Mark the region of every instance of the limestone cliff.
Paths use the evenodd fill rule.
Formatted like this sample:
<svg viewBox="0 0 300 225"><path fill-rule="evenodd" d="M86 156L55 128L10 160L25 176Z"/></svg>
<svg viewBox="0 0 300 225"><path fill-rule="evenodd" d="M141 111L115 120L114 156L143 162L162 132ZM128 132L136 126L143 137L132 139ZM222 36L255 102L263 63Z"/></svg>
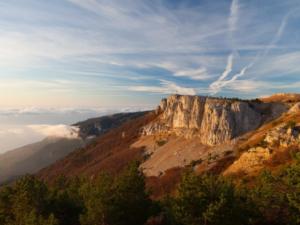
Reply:
<svg viewBox="0 0 300 225"><path fill-rule="evenodd" d="M157 120L144 127L143 131L144 135L152 135L165 133L169 134L170 133L189 138L193 137L198 137L204 145L217 145L231 140L247 132L258 128L264 121L269 120L278 116L287 110L284 104L280 103L264 103L258 100L251 101L247 101L232 99L227 99L199 96L191 96L171 95L170 97L162 100L157 110L160 114Z"/></svg>

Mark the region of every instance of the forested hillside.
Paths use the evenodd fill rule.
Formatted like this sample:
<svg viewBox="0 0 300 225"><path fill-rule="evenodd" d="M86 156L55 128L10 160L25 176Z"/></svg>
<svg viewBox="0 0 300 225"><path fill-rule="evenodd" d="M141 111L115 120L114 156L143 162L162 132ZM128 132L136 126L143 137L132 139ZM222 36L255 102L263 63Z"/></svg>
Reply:
<svg viewBox="0 0 300 225"><path fill-rule="evenodd" d="M293 155L293 161L290 165L286 166L275 172L264 171L254 180L250 182L246 180L235 180L210 174L195 175L190 166L186 167L181 180L173 194L157 200L153 200L150 189L146 188L144 175L139 169L139 163L134 162L129 165L118 175L113 177L105 172L92 180L85 177L75 177L68 179L62 176L57 178L52 185L48 185L42 181L32 176L24 177L11 186L5 186L0 189L0 224L7 225L134 225L197 225L201 224L212 225L281 224L300 224L300 153Z"/></svg>

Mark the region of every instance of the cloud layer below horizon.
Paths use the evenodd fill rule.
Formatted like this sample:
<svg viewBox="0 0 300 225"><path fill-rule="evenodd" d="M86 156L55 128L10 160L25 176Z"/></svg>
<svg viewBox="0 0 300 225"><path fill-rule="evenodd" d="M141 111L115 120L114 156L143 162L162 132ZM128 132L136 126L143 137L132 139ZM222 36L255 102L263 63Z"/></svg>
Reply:
<svg viewBox="0 0 300 225"><path fill-rule="evenodd" d="M80 0L29 0L23 1L12 0L0 2L0 107L17 107L26 106L49 107L102 107L106 106L113 107L155 105L163 95L175 93L186 94L219 95L245 97L255 97L276 92L297 92L300 86L300 2L296 0L268 0L262 1L230 0L220 1L198 0Z"/></svg>
<svg viewBox="0 0 300 225"><path fill-rule="evenodd" d="M5 108L0 109L0 154L12 149L39 141L47 137L69 138L73 139L78 137L78 128L71 125L80 121L105 115L124 112L141 111L153 109L153 107L136 107L114 108L47 108L27 107L25 108Z"/></svg>

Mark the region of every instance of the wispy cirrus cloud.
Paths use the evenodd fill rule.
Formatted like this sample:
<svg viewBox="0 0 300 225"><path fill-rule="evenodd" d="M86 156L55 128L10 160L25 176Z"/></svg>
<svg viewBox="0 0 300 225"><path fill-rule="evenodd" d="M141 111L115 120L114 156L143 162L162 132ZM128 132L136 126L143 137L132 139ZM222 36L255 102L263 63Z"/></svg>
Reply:
<svg viewBox="0 0 300 225"><path fill-rule="evenodd" d="M275 92L288 92L299 91L300 27L299 0L275 0L253 1L239 0L223 1L123 0L62 0L56 1L10 0L0 2L0 118L1 126L0 137L2 145L0 150L12 148L20 131L16 124L25 124L23 139L18 142L24 144L38 140L42 136L30 128L27 124L69 124L87 118L115 112L154 108L162 96L174 93L185 94L216 94L225 96L254 97ZM7 140L11 141L4 147L3 143ZM4 126L10 123L9 128ZM37 136L30 137L31 133Z"/></svg>
<svg viewBox="0 0 300 225"><path fill-rule="evenodd" d="M231 38L233 38L233 33L237 28L238 19L239 9L239 0L232 0L230 10L230 15L228 19L229 30L230 32Z"/></svg>
<svg viewBox="0 0 300 225"><path fill-rule="evenodd" d="M228 20L229 34L232 47L232 53L229 54L227 58L227 63L225 69L221 75L217 80L210 84L210 88L212 93L214 94L218 93L221 89L224 83L224 81L232 71L233 66L234 62L234 53L236 50L234 46L235 45L234 40L234 32L237 28L239 9L239 0L232 0L230 10L230 16L229 14Z"/></svg>
<svg viewBox="0 0 300 225"><path fill-rule="evenodd" d="M179 70L174 73L174 76L181 77L188 77L192 79L193 80L206 80L210 78L211 78L207 72L207 70L205 68L201 67L200 68L194 69Z"/></svg>
<svg viewBox="0 0 300 225"><path fill-rule="evenodd" d="M254 78L264 80L260 64L267 62L269 57L290 53L299 48L298 27L296 22L299 18L297 13L288 13L300 6L298 0L266 0L260 5L255 1L236 0L228 1L167 1L126 0L122 1L110 0L65 0L54 2L29 0L25 2L13 0L1 2L0 13L0 77L23 80L26 85L37 86L25 82L29 80L53 82L59 78L78 82L73 88L68 85L57 85L58 89L48 86L45 90L53 90L44 102L41 97L34 100L39 104L47 103L53 105L59 100L62 105L70 101L75 105L81 105L88 101L96 103L101 102L107 104L107 98L117 102L121 94L129 103L137 92L128 90L127 86L145 86L154 87L158 80L172 81L175 85L196 90L206 90L210 93L222 93L234 80ZM17 85L11 85L16 97L11 94L7 95L8 102L16 102L31 93L31 96L40 96L40 88L18 89ZM0 90L0 96L4 96L5 91ZM259 62L254 58L260 54ZM75 101L69 96L77 96ZM257 75L251 75L255 69ZM89 90L85 84L92 86ZM265 51L269 53L262 56ZM272 20L267 19L272 15Z"/></svg>
<svg viewBox="0 0 300 225"><path fill-rule="evenodd" d="M248 70L254 66L257 61L258 60L263 57L267 56L272 47L278 42L283 34L284 30L289 18L291 15L299 10L299 7L288 12L284 17L281 22L279 27L278 27L277 31L272 40L264 49L262 54L260 53L257 54L257 55L252 62L251 62L244 67L227 82L225 82L223 86L224 86L231 83L241 77L244 76L247 71Z"/></svg>
<svg viewBox="0 0 300 225"><path fill-rule="evenodd" d="M210 84L210 86L209 86L213 94L214 94L218 93L221 89L224 83L224 79L226 79L228 75L232 72L233 62L233 54L231 54L228 56L227 63L225 69L221 75L217 80Z"/></svg>
<svg viewBox="0 0 300 225"><path fill-rule="evenodd" d="M300 51L296 51L288 53L284 53L280 55L273 55L266 58L263 62L257 63L256 67L254 68L253 69L253 74L258 73L262 74L265 78L270 78L274 77L276 78L284 76L289 76L289 74L292 78L299 75L297 75L300 71L300 67L299 63L300 57ZM293 82L291 85L295 84Z"/></svg>
<svg viewBox="0 0 300 225"><path fill-rule="evenodd" d="M196 90L192 88L188 88L186 87L180 86L173 82L164 80L161 80L159 86L132 86L128 88L129 90L139 92L145 92L163 94L175 94L192 95L196 95Z"/></svg>
<svg viewBox="0 0 300 225"><path fill-rule="evenodd" d="M248 70L252 68L257 62L258 60L263 58L267 56L270 51L277 43L280 40L289 19L293 14L299 10L299 8L296 8L291 10L285 15L281 21L279 26L275 34L269 43L264 46L262 50L258 51L258 52L254 58L245 66L240 69L240 71L235 74L229 79L225 80L225 79L228 75L232 70L232 62L227 64L226 68L222 75L219 78L219 79L210 84L210 88L212 93L215 94L219 92L224 88L227 86L229 89L237 83L239 82L235 82L235 81L244 76ZM238 10L239 6L238 5L238 1L234 0L232 0L231 8L231 12L229 18L229 27L234 26L232 20L236 20L237 18ZM231 67L230 71L228 74L228 68L229 64ZM233 55L229 55L228 58L228 63L229 61L231 56ZM241 87L239 91L243 91L243 87ZM236 89L237 91L237 88L232 88L233 90ZM232 51L235 51L234 47ZM234 29L229 29L232 30Z"/></svg>

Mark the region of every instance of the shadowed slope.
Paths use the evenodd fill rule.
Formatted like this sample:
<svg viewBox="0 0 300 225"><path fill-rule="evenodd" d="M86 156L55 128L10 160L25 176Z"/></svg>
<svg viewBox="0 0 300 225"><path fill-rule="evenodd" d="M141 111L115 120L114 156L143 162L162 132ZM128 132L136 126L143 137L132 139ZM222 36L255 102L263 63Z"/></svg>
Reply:
<svg viewBox="0 0 300 225"><path fill-rule="evenodd" d="M131 161L137 159L142 159L143 155L143 148L130 148L131 145L139 138L142 127L144 126L154 119L157 115L151 112L143 116L127 122L117 128L110 131L97 139L91 144L85 148L75 151L63 159L44 169L39 172L39 176L47 181L51 181L60 175L72 176L85 174L93 177L103 171L107 171L113 173L119 172L122 169Z"/></svg>
<svg viewBox="0 0 300 225"><path fill-rule="evenodd" d="M27 174L36 172L45 166L49 165L57 160L61 159L67 155L75 149L83 146L84 142L80 139L53 138L47 138L39 142L33 144L27 145L0 155L0 183L8 182L15 179L20 176Z"/></svg>
<svg viewBox="0 0 300 225"><path fill-rule="evenodd" d="M110 130L117 127L126 122L145 115L148 112L132 112L128 113L121 113L99 117L76 123L73 125L79 127L79 137L74 139L58 138L47 138L39 142L24 146L0 155L0 183L12 181L18 177L26 174L30 174L38 172L41 169L63 158L73 151L82 147L86 146L87 143L91 142L93 138L100 136L106 133Z"/></svg>
<svg viewBox="0 0 300 225"><path fill-rule="evenodd" d="M117 127L126 122L130 120L135 119L146 114L148 112L132 112L128 113L121 113L93 118L74 124L74 126L76 126L80 127L80 135L83 139L88 137L91 136L99 136L107 132L112 129Z"/></svg>

